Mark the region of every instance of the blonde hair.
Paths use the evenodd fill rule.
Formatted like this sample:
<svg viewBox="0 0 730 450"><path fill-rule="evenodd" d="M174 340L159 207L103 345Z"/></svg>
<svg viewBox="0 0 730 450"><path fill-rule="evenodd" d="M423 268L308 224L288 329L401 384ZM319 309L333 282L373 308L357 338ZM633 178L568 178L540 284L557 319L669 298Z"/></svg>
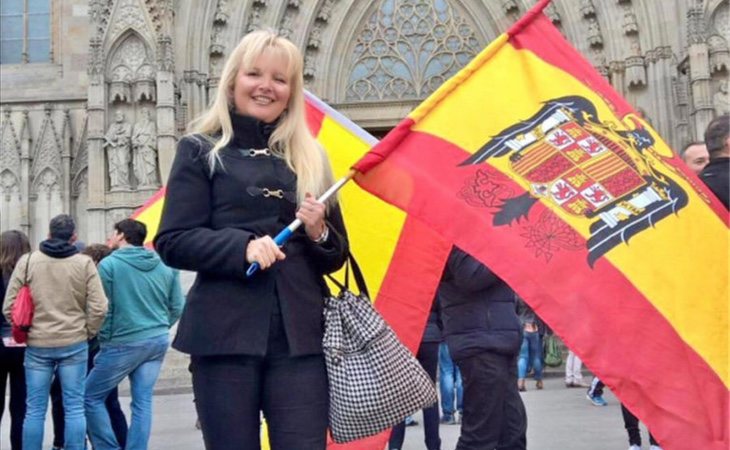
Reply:
<svg viewBox="0 0 730 450"><path fill-rule="evenodd" d="M287 107L280 117L278 123L269 140L269 147L271 151L285 160L287 164L297 175L297 197L300 203L308 191L317 197L333 184L333 176L326 153L322 150L310 132L307 125L303 84L303 59L300 51L292 42L270 30L259 30L247 34L232 51L223 68L216 96L208 110L203 113L189 124L188 132L202 135L214 144L208 155L210 169L212 175L216 164L221 164L219 151L231 142L233 131L230 112L233 108L233 91L237 74L241 68L251 68L259 57L267 50L273 51L287 62L291 92Z"/></svg>

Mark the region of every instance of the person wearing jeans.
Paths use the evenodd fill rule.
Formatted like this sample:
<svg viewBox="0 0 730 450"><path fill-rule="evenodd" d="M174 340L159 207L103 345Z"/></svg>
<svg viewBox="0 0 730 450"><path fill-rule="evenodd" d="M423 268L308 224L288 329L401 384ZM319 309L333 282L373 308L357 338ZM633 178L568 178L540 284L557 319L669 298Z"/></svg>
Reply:
<svg viewBox="0 0 730 450"><path fill-rule="evenodd" d="M441 401L442 416L441 423L448 424L455 424L459 423L463 408L463 386L461 374L459 369L453 361L450 355L446 342L442 342L439 347L439 386Z"/></svg>
<svg viewBox="0 0 730 450"><path fill-rule="evenodd" d="M65 415L65 450L83 450L86 427L83 399L88 352L87 340L96 335L104 318L108 305L96 267L89 257L78 254L78 249L72 244L76 239L74 220L69 215L61 214L51 219L49 238L41 243L38 251L22 256L11 275L4 301L3 314L10 322L12 308L21 286L27 281L33 296L34 313L32 326L29 331L24 361L27 392L26 404L27 408L23 429L23 450L42 450L44 425L49 399L50 386L55 372L59 378L62 386Z"/></svg>
<svg viewBox="0 0 730 450"><path fill-rule="evenodd" d="M518 378L518 387L519 391L526 391L526 386L525 381L529 368L532 367L536 384L538 390L543 389L543 345L542 336L545 331L545 326L532 309L520 298L518 298L517 308L523 329L522 343L520 349L517 366Z"/></svg>
<svg viewBox="0 0 730 450"><path fill-rule="evenodd" d="M166 266L155 253L143 247L147 233L146 226L141 222L131 219L126 219L114 224L114 232L110 240L115 251L99 263L99 271L104 289L109 299L109 311L99 334L100 348L86 382L86 392L85 403L89 437L95 450L121 450L122 447L115 436L105 402L110 393L127 375L130 380L132 417L127 435L126 450L146 450L151 430L153 389L160 372L163 360L169 344L169 329L180 317L184 302L179 280L179 273Z"/></svg>
<svg viewBox="0 0 730 450"><path fill-rule="evenodd" d="M159 375L163 360L169 345L169 338L167 334L150 339L126 344L111 344L104 347L95 360L95 365L87 379L86 402L86 413L89 431L95 450L122 448L115 435L105 401L111 391L128 376L130 377L131 409L132 415L128 432L126 449L146 449L151 430L153 389Z"/></svg>
<svg viewBox="0 0 730 450"><path fill-rule="evenodd" d="M52 348L30 347L26 350L25 363L28 406L24 423L24 449L41 449L46 415L49 399L50 386L56 370L61 384L64 407L64 450L82 450L86 431L86 421L84 413L84 383L88 354L88 346L86 341L62 347Z"/></svg>

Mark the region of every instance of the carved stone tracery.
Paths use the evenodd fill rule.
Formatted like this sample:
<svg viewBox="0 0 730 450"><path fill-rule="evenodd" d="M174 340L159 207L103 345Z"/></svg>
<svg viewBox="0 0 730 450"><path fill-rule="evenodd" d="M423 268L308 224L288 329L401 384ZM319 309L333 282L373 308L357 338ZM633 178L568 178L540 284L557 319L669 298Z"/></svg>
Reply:
<svg viewBox="0 0 730 450"><path fill-rule="evenodd" d="M453 8L445 2L422 3L406 0L381 0L368 18L355 41L346 90L346 99L350 101L367 101L387 99L408 99L421 98L433 91L474 57L481 47L470 24Z"/></svg>

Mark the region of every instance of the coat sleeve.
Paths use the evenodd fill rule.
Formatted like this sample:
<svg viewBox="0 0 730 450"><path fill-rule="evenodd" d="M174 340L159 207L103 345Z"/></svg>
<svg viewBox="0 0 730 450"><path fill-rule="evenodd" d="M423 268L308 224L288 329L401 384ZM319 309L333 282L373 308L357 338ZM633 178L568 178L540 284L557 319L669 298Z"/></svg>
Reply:
<svg viewBox="0 0 730 450"><path fill-rule="evenodd" d="M8 284L3 304L3 313L8 323L11 323L12 308L18 292L22 286L23 282L26 278L25 269L26 271L26 259L31 255L29 253L22 256L18 261L8 281Z"/></svg>
<svg viewBox="0 0 730 450"><path fill-rule="evenodd" d="M169 325L171 327L176 323L181 316L185 301L182 291L179 278L179 270L173 270L173 276L170 289L170 292L168 296L168 303Z"/></svg>
<svg viewBox="0 0 730 450"><path fill-rule="evenodd" d="M339 269L346 262L349 249L347 234L339 205L336 205L332 207L327 216L326 222L329 229L329 235L326 241L320 244L314 242L307 238L309 242L309 252L319 272L325 274L333 272Z"/></svg>
<svg viewBox="0 0 730 450"><path fill-rule="evenodd" d="M105 319L109 303L104 291L99 274L92 260L88 259L86 267L86 277L87 281L86 292L86 313L87 333L89 339L97 335L103 322Z"/></svg>
<svg viewBox="0 0 730 450"><path fill-rule="evenodd" d="M211 185L203 143L194 137L185 137L179 143L168 180L165 201L159 230L154 240L154 246L164 263L171 267L190 271L214 273L224 276L246 279L245 274L248 264L245 258L246 247L249 241L255 237L253 233L243 230L231 228L213 229L210 224L211 208Z"/></svg>

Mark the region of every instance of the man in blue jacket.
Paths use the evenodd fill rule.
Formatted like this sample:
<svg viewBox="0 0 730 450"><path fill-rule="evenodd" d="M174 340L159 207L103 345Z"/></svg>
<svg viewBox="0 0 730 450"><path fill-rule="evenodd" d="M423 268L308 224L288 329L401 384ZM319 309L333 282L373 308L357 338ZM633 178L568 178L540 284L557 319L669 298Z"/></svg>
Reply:
<svg viewBox="0 0 730 450"><path fill-rule="evenodd" d="M454 246L449 256L438 291L441 313L442 331L450 353L460 370L463 378L463 415L460 435L456 450L524 450L526 446L526 415L524 405L517 389L516 359L522 339L520 322L516 314L515 292L488 268L469 255Z"/></svg>
<svg viewBox="0 0 730 450"><path fill-rule="evenodd" d="M115 224L112 245L116 250L99 264L98 269L106 295L109 299L109 310L99 333L100 350L95 359L95 364L86 381L85 405L89 434L95 450L120 450L120 445L116 440L104 402L109 393L128 375L130 379L132 417L125 450L146 450L149 439L152 419L152 402L153 388L159 374L165 353L169 345L169 329L180 317L184 303L178 272L164 265L155 253L143 247L147 232L144 224L133 219L126 219Z"/></svg>

